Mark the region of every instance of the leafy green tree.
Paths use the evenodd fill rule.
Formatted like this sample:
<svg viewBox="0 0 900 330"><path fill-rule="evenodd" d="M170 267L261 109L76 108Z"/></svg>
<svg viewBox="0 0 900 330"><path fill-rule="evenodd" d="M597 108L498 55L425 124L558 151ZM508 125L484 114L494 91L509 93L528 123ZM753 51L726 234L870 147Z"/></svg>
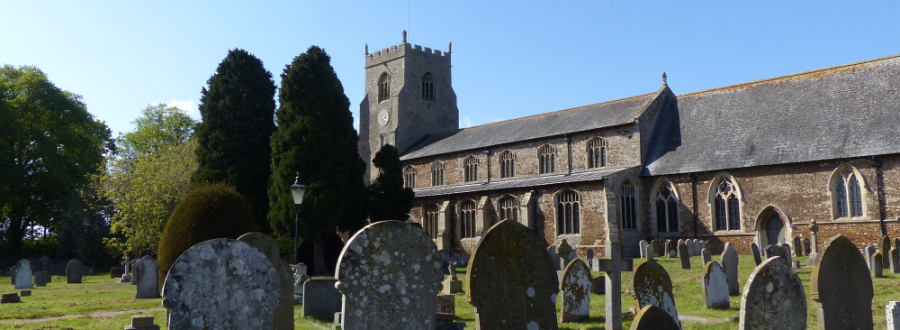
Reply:
<svg viewBox="0 0 900 330"><path fill-rule="evenodd" d="M275 128L273 118L275 107L275 85L269 72L264 69L262 61L246 51L234 48L218 66L216 73L208 80L208 87L202 90L200 109L203 121L197 126L196 137L198 141L197 156L199 166L193 177L196 183L209 182L225 182L233 185L249 204L258 228L265 233L270 231L266 216L268 212L267 182L271 173L269 165L271 156L270 137Z"/></svg>
<svg viewBox="0 0 900 330"><path fill-rule="evenodd" d="M96 120L87 111L79 96L63 90L54 85L43 72L34 67L14 67L6 65L0 68L0 123L0 146L0 165L5 173L0 180L0 230L13 253L19 253L26 234L36 238L36 229L53 230L55 225L67 219L66 214L73 202L79 198L79 192L89 181L90 174L96 173L105 153L114 148L111 142L109 130L104 123Z"/></svg>
<svg viewBox="0 0 900 330"><path fill-rule="evenodd" d="M135 130L122 136L117 140L118 146L117 150L119 158L130 160L137 157L155 154L170 148L179 146L188 141L192 136L196 121L181 109L164 104L149 105L142 111L141 116L133 122L136 126Z"/></svg>
<svg viewBox="0 0 900 330"><path fill-rule="evenodd" d="M278 126L272 137L272 175L269 188L270 211L269 219L277 239L285 246L289 246L294 230L294 206L288 189L299 171L302 181L308 188L301 210L300 236L314 245L314 274L327 274L324 264L324 233L339 231L352 232L364 226L366 193L363 178L365 167L357 152L357 135L352 125L353 120L343 88L330 63L330 58L320 47L312 46L304 53L297 56L282 74L282 84L279 97L280 107L276 114Z"/></svg>
<svg viewBox="0 0 900 330"><path fill-rule="evenodd" d="M378 178L368 188L368 213L371 221L392 220L406 220L414 199L414 192L409 188L403 187L402 167L397 149L389 144L385 144L375 155L373 163L379 170Z"/></svg>

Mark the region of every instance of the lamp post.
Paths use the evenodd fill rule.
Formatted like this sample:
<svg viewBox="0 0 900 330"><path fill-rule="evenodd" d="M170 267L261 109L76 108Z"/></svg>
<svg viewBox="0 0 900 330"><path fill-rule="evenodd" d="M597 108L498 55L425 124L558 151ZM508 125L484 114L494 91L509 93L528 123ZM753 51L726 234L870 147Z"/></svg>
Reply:
<svg viewBox="0 0 900 330"><path fill-rule="evenodd" d="M293 258L296 265L298 262L297 249L298 251L299 228L300 226L300 215L299 208L303 201L304 194L306 189L306 186L300 183L299 171L296 175L294 183L290 186L290 190L293 201L295 205L295 213L296 215L295 222Z"/></svg>

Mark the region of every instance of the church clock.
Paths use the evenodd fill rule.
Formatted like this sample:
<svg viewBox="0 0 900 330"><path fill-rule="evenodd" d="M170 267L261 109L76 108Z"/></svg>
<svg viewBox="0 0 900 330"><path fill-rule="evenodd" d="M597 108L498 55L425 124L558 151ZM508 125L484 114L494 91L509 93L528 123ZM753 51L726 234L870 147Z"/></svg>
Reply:
<svg viewBox="0 0 900 330"><path fill-rule="evenodd" d="M389 112L386 110L381 110L378 114L378 120L381 126L385 126L389 123L390 116Z"/></svg>

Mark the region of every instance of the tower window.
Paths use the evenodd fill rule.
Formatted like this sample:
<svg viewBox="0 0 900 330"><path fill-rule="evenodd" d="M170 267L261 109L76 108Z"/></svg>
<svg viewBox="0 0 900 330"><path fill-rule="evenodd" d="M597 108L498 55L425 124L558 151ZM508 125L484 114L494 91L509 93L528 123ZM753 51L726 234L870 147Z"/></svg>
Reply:
<svg viewBox="0 0 900 330"><path fill-rule="evenodd" d="M415 170L412 166L407 166L404 170L404 187L407 188L415 188L416 171Z"/></svg>
<svg viewBox="0 0 900 330"><path fill-rule="evenodd" d="M508 219L519 222L518 221L519 216L518 211L518 204L517 199L511 196L508 196L500 200L499 205L499 210L500 220L504 220Z"/></svg>
<svg viewBox="0 0 900 330"><path fill-rule="evenodd" d="M467 156L464 161L464 178L465 182L470 182L478 180L478 159L474 156Z"/></svg>
<svg viewBox="0 0 900 330"><path fill-rule="evenodd" d="M378 101L380 102L386 100L390 98L390 77L387 73L383 73L380 77L378 81Z"/></svg>
<svg viewBox="0 0 900 330"><path fill-rule="evenodd" d="M443 163L439 161L432 162L432 170L431 168L432 176L432 186L439 186L444 184L444 167Z"/></svg>
<svg viewBox="0 0 900 330"><path fill-rule="evenodd" d="M460 207L460 233L462 238L475 237L476 235L476 230L475 226L476 222L476 213L477 207L475 201L469 200L462 203Z"/></svg>
<svg viewBox="0 0 900 330"><path fill-rule="evenodd" d="M557 206L557 235L568 234L578 234L580 231L579 217L580 209L580 197L576 191L567 190L557 194L556 198Z"/></svg>
<svg viewBox="0 0 900 330"><path fill-rule="evenodd" d="M625 183L622 187L621 202L622 206L622 210L621 212L623 221L622 222L623 229L636 229L636 217L635 194L635 188L633 184L629 183Z"/></svg>
<svg viewBox="0 0 900 330"><path fill-rule="evenodd" d="M422 79L422 99L429 101L434 101L435 97L434 92L433 75L429 72L425 73Z"/></svg>
<svg viewBox="0 0 900 330"><path fill-rule="evenodd" d="M431 204L424 207L424 219L423 228L428 236L432 238L437 238L438 230L438 224L439 208L437 204Z"/></svg>
<svg viewBox="0 0 900 330"><path fill-rule="evenodd" d="M507 149L506 151L502 152L499 159L500 161L500 174L501 178L509 178L515 176L515 154Z"/></svg>
<svg viewBox="0 0 900 330"><path fill-rule="evenodd" d="M555 160L556 150L553 146L549 145L544 145L538 149L539 163L539 174L551 173L555 171Z"/></svg>
<svg viewBox="0 0 900 330"><path fill-rule="evenodd" d="M587 148L588 164L588 168L596 168L605 167L607 162L607 144L604 138L596 137L588 141Z"/></svg>

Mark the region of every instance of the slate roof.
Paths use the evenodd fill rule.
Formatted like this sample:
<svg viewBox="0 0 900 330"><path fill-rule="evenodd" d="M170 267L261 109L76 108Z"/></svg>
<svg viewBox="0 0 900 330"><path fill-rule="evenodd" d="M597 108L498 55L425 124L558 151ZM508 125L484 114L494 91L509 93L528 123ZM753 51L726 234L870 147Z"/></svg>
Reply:
<svg viewBox="0 0 900 330"><path fill-rule="evenodd" d="M620 168L605 168L605 169L556 175L543 175L536 177L513 179L506 179L485 183L465 184L418 189L414 190L416 198L458 194L465 193L520 188L544 186L558 184L579 182L600 181L605 177L628 168L618 167Z"/></svg>
<svg viewBox="0 0 900 330"><path fill-rule="evenodd" d="M413 146L400 158L405 160L480 148L583 131L632 123L659 92L656 92L622 99L599 103L553 112L503 121L461 129L449 135L429 137Z"/></svg>
<svg viewBox="0 0 900 330"><path fill-rule="evenodd" d="M677 117L680 127L669 140L675 149L658 155L651 155L646 159L653 160L646 167L644 175L658 175L718 170L776 164L793 163L900 153L900 54L873 60L677 96Z"/></svg>

